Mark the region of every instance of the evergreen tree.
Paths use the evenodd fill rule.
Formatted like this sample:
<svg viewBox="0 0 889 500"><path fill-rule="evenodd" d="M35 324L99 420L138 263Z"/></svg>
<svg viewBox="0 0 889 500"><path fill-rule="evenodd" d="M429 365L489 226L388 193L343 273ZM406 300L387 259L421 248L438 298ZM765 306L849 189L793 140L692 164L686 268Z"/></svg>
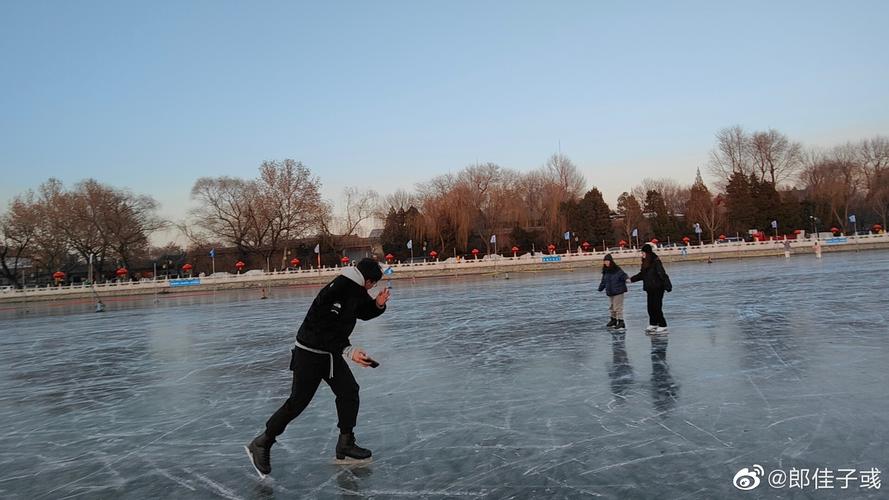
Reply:
<svg viewBox="0 0 889 500"><path fill-rule="evenodd" d="M512 242L512 244L519 247L521 253L526 253L535 250L539 252L544 250L546 245L544 239L542 231L536 230L526 230L518 226L514 226L510 234Z"/></svg>
<svg viewBox="0 0 889 500"><path fill-rule="evenodd" d="M701 239L705 239L704 232L712 242L715 238L716 232L721 229L722 221L722 216L714 198L710 191L704 183L698 170L695 182L691 187L689 199L686 210L686 220L693 227L694 222L700 224L702 231Z"/></svg>
<svg viewBox="0 0 889 500"><path fill-rule="evenodd" d="M640 236L644 234L647 223L643 215L643 210L636 197L624 191L618 198L617 212L622 218L620 238L624 239L629 242L633 242L632 233L633 229L638 229Z"/></svg>
<svg viewBox="0 0 889 500"><path fill-rule="evenodd" d="M386 217L382 234L380 238L383 250L387 254L392 254L397 260L405 260L410 254L410 250L406 248L406 243L411 239L406 225L406 214L403 208L396 210L391 207Z"/></svg>
<svg viewBox="0 0 889 500"><path fill-rule="evenodd" d="M646 235L646 239L657 238L665 241L669 237L675 238L675 226L668 211L666 203L662 195L656 190L648 190L643 206L651 227L651 234Z"/></svg>
<svg viewBox="0 0 889 500"><path fill-rule="evenodd" d="M771 221L777 219L781 206L781 200L779 195L773 184L767 180L760 181L755 179L751 179L751 196L755 211L755 215L753 220L753 224L749 229L759 229L767 233L771 231Z"/></svg>
<svg viewBox="0 0 889 500"><path fill-rule="evenodd" d="M726 204L728 224L727 225L730 232L746 233L748 229L754 227L757 216L757 212L751 186L751 178L741 173L737 172L732 174L726 187L726 195L725 200Z"/></svg>

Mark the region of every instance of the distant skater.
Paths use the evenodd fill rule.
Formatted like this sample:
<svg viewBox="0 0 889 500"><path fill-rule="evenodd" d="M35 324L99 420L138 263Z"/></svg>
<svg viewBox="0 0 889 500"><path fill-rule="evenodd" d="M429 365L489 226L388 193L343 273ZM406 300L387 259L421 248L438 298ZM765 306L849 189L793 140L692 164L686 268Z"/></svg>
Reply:
<svg viewBox="0 0 889 500"><path fill-rule="evenodd" d="M647 306L649 317L649 324L645 332L663 333L667 331L667 323L663 314L663 299L665 292L672 292L672 285L659 257L654 252L651 244L646 244L641 248L642 256L640 272L630 278L631 282L643 281L643 289L647 294Z"/></svg>
<svg viewBox="0 0 889 500"><path fill-rule="evenodd" d="M371 458L371 451L357 445L353 431L356 424L359 405L359 386L345 360L349 359L362 367L374 367L378 365L363 349L351 345L349 338L358 320L370 320L385 312L390 291L384 287L374 298L368 293L383 276L378 263L371 259L363 259L355 267L348 267L318 293L298 331L290 363L293 379L290 397L267 421L265 430L245 447L253 465L262 478L271 472L270 448L289 423L300 415L310 402L323 379L334 392L340 433L335 449L337 460L351 459L362 460Z"/></svg>
<svg viewBox="0 0 889 500"><path fill-rule="evenodd" d="M602 278L598 290L600 292L604 291L609 298L609 303L610 321L606 326L610 328L621 329L625 328L623 312L624 295L627 291L626 283L628 276L613 259L612 254L606 254L603 259Z"/></svg>

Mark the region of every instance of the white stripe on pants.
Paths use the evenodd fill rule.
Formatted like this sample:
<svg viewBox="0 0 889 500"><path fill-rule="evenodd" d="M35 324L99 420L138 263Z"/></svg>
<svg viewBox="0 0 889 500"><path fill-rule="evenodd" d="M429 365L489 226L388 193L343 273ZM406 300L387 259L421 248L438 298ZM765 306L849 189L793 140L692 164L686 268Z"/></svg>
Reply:
<svg viewBox="0 0 889 500"><path fill-rule="evenodd" d="M624 294L617 294L609 297L610 300L609 311L612 318L623 319L623 314Z"/></svg>

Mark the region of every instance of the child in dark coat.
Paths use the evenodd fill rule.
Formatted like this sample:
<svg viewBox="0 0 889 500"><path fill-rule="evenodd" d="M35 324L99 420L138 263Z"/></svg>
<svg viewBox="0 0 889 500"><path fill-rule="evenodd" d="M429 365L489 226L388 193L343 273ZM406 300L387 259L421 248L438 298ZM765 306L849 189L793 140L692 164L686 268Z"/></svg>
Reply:
<svg viewBox="0 0 889 500"><path fill-rule="evenodd" d="M623 311L624 295L627 291L626 283L628 276L613 259L612 254L606 254L603 261L602 276L598 291L605 291L610 301L609 309L610 315L610 322L605 326L620 329L625 328L625 323L623 317Z"/></svg>

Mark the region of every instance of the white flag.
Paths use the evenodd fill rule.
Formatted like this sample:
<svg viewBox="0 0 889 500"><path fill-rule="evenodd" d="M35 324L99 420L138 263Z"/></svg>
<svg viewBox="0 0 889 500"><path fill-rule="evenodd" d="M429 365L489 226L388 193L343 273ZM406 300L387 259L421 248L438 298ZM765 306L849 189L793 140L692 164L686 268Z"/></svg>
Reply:
<svg viewBox="0 0 889 500"><path fill-rule="evenodd" d="M492 244L496 243L497 239L496 238L496 234L493 234L490 239L490 243Z"/></svg>
<svg viewBox="0 0 889 500"><path fill-rule="evenodd" d="M412 240L409 240L406 245L408 249L412 249Z"/></svg>
<svg viewBox="0 0 889 500"><path fill-rule="evenodd" d="M637 237L638 235L638 228L634 228L632 232L632 237Z"/></svg>
<svg viewBox="0 0 889 500"><path fill-rule="evenodd" d="M777 229L778 228L778 224L777 220L772 220L771 225L771 226L773 229Z"/></svg>
<svg viewBox="0 0 889 500"><path fill-rule="evenodd" d="M563 236L565 240L570 240L570 231L568 231L564 233Z"/></svg>
<svg viewBox="0 0 889 500"><path fill-rule="evenodd" d="M314 249L314 253L319 254L320 252L320 244L316 244L316 245Z"/></svg>
<svg viewBox="0 0 889 500"><path fill-rule="evenodd" d="M857 215L853 214L849 216L849 222L854 223L852 224L856 223L856 216Z"/></svg>

